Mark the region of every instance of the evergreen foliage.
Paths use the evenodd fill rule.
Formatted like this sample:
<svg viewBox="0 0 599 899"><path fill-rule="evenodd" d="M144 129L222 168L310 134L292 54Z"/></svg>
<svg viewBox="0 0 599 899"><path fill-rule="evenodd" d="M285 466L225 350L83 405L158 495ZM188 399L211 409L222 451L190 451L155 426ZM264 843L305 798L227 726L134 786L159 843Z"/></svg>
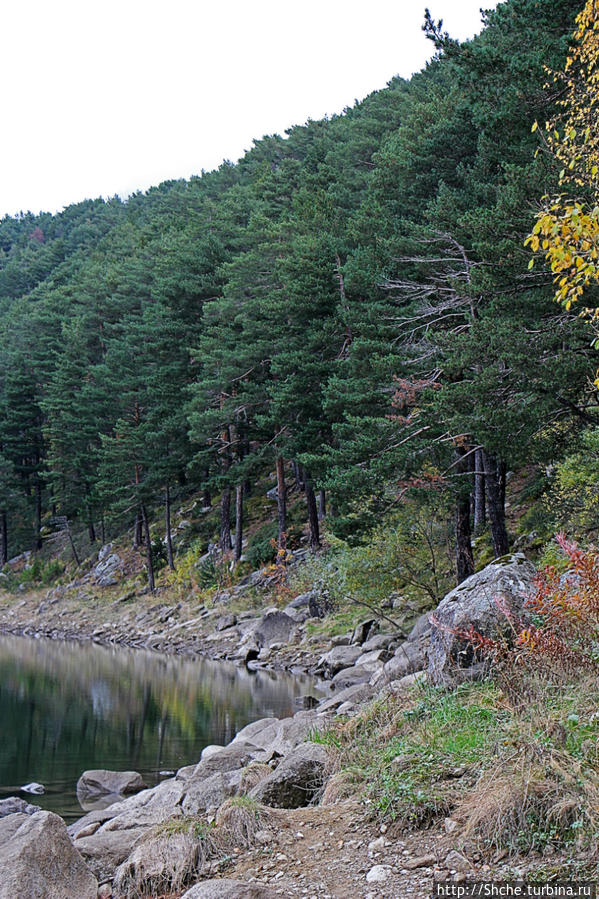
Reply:
<svg viewBox="0 0 599 899"><path fill-rule="evenodd" d="M106 530L133 529L135 543L145 547L150 587L157 543L148 522L164 507L165 559L176 565L170 535L170 499L200 490L221 495L220 547L242 555L245 497L259 478L276 470L278 483L278 544L284 551L287 528L286 491L291 469L305 494L310 546L321 543L316 492L327 490L330 530L355 543L412 489L441 498L431 503L453 527L458 578L472 572L471 530L488 520L497 555L510 546L505 520L505 472L510 466L559 459L564 422L580 431L599 424L590 341L583 321L554 303L551 277L529 269L525 243L537 197L558 187L559 174L546 154L537 154L532 122L550 120L560 112L544 67L560 70L565 62L580 0L558 0L550 6L530 0L509 0L486 14L481 35L460 45L427 16L424 29L438 51L433 61L409 81L398 79L337 116L262 138L240 161L188 181L169 181L128 200L84 201L55 216L25 214L0 221L0 559L41 544L44 525L59 517L85 525L92 541Z"/></svg>

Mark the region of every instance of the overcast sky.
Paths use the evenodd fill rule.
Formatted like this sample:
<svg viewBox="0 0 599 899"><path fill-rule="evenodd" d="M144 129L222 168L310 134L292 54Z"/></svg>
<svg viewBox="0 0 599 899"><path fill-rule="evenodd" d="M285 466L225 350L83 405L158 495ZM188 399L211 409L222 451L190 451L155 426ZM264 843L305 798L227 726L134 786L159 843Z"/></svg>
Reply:
<svg viewBox="0 0 599 899"><path fill-rule="evenodd" d="M237 160L254 139L338 111L386 84L395 74L406 76L422 68L434 49L421 30L426 0L238 0L30 0L4 0L0 10L0 73L2 88L1 117L0 214L57 209L88 197L126 195L172 178L184 177L217 167L223 159ZM434 18L442 18L450 35L464 39L480 30L480 0L428 0Z"/></svg>

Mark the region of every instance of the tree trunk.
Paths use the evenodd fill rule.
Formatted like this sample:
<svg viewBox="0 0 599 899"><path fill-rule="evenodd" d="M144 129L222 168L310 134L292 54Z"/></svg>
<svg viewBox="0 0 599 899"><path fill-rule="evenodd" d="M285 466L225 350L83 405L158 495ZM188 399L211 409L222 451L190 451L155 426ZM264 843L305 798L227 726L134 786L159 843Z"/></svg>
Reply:
<svg viewBox="0 0 599 899"><path fill-rule="evenodd" d="M320 547L320 538L318 512L315 494L311 481L308 475L305 473L304 485L308 514L310 538L309 543L312 552L316 552Z"/></svg>
<svg viewBox="0 0 599 899"><path fill-rule="evenodd" d="M106 545L106 541L105 524L104 515L102 512L101 519L101 539L102 545Z"/></svg>
<svg viewBox="0 0 599 899"><path fill-rule="evenodd" d="M456 499L455 516L456 571L458 584L474 573L474 564L471 537L470 512L470 494L463 486ZM461 447L456 450L456 458L458 462L456 469L458 473L464 474L468 473L470 458L459 460L465 454L465 450Z"/></svg>
<svg viewBox="0 0 599 899"><path fill-rule="evenodd" d="M242 483L237 485L236 486L236 512L235 535L235 544L234 559L235 563L239 563L242 553L243 531L243 504L244 488Z"/></svg>
<svg viewBox="0 0 599 899"><path fill-rule="evenodd" d="M458 584L474 573L474 564L471 540L470 515L470 499L467 494L457 499L455 514L456 565L457 579Z"/></svg>
<svg viewBox="0 0 599 899"><path fill-rule="evenodd" d="M211 493L209 488L206 482L203 488L203 503L205 507L211 506L212 500ZM204 481L207 482L209 477L209 470L205 468L204 473Z"/></svg>
<svg viewBox="0 0 599 899"><path fill-rule="evenodd" d="M166 531L167 553L168 565L171 570L175 570L171 528L171 513L170 490L168 481L165 486L165 525Z"/></svg>
<svg viewBox="0 0 599 899"><path fill-rule="evenodd" d="M231 548L230 515L231 495L230 486L226 486L223 490L221 496L221 512L220 535L220 549L222 553L228 553Z"/></svg>
<svg viewBox="0 0 599 899"><path fill-rule="evenodd" d="M66 524L66 528L67 534L75 562L78 568L81 564L79 559L68 520L68 518L65 519Z"/></svg>
<svg viewBox="0 0 599 899"><path fill-rule="evenodd" d="M486 523L486 509L485 486L484 463L482 449L477 449L475 455L474 495L474 530L475 534L479 533L483 530Z"/></svg>
<svg viewBox="0 0 599 899"><path fill-rule="evenodd" d="M8 560L8 538L7 515L6 511L2 510L0 514L0 525L1 529L0 542L0 568L4 567Z"/></svg>
<svg viewBox="0 0 599 899"><path fill-rule="evenodd" d="M41 551L43 543L41 534L42 524L42 486L40 481L38 480L36 484L36 549Z"/></svg>
<svg viewBox="0 0 599 899"><path fill-rule="evenodd" d="M293 467L295 480L298 491L302 491L304 488L304 484L305 474L301 465L295 461L292 461L292 465Z"/></svg>
<svg viewBox="0 0 599 899"><path fill-rule="evenodd" d="M279 549L286 549L286 491L284 465L284 459L279 455L276 460L277 492L278 530L278 541Z"/></svg>
<svg viewBox="0 0 599 899"><path fill-rule="evenodd" d="M139 508L136 513L136 517L134 527L133 548L136 549L140 547L143 541L143 534L142 530L143 524L142 518Z"/></svg>
<svg viewBox="0 0 599 899"><path fill-rule="evenodd" d="M319 520L324 520L326 516L326 497L325 490L321 489L319 492L319 503L318 514Z"/></svg>
<svg viewBox="0 0 599 899"><path fill-rule="evenodd" d="M154 573L153 568L151 546L151 540L147 512L143 502L140 506L140 513L144 531L146 554L148 581L149 590L153 593L155 589Z"/></svg>
<svg viewBox="0 0 599 899"><path fill-rule="evenodd" d="M501 472L495 457L483 450L482 454L484 466L487 506L492 538L496 557L500 557L507 554L509 550L509 542L505 522L505 492L497 472Z"/></svg>

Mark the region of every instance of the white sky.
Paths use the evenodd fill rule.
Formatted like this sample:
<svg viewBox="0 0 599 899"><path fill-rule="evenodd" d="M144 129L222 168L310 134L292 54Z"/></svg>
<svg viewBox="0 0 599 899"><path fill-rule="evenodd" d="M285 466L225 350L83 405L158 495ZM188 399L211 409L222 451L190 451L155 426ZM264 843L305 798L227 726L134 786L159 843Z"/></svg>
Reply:
<svg viewBox="0 0 599 899"><path fill-rule="evenodd" d="M300 3L281 0L68 0L4 0L0 4L0 81L2 85L0 163L0 214L29 210L56 210L87 197L127 195L170 178L186 177L217 167L223 159L237 160L255 139L338 111L386 84L396 73L406 77L423 66L434 50L421 31L426 4L453 37L466 38L480 30L480 0L304 0Z"/></svg>

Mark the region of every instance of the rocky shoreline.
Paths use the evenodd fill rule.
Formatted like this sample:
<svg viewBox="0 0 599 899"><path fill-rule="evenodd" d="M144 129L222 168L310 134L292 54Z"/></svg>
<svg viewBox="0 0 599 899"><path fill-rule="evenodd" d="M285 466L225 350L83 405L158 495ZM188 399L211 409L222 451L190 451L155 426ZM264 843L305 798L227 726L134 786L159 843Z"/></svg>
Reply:
<svg viewBox="0 0 599 899"><path fill-rule="evenodd" d="M534 567L518 554L488 566L445 597L432 620L422 615L405 641L396 633L381 633L372 619L323 645L323 640L305 645L305 624L316 610L312 593L298 596L285 608L233 614L217 610L196 611L196 625L183 605L166 607L156 604L127 613L126 621L97 623L107 606L75 613L65 595L3 603L0 613L0 632L65 639L89 639L110 645L141 646L161 651L198 653L254 665L314 672L330 680L331 692L315 708L303 709L288 719L265 718L247 725L227 746L207 746L197 763L185 767L156 786L119 799L106 808L91 811L68 828L53 813L12 809L0 819L0 899L29 893L10 891L16 881L4 878L5 868L21 878L42 877L42 895L73 899L170 895L198 899L214 896L259 897L312 895L282 863L288 860L284 851L275 856L275 865L228 883L220 877L242 853L271 853L283 829L300 814L317 827L319 809L326 818L323 790L335 767L334 755L320 737L334 725L336 716L352 717L373 697L409 692L419 679L439 684L477 675L475 660L459 658L464 646L459 631L466 623L491 636L504 626L494 598L499 594L508 605L517 606L534 578ZM354 874L364 896L418 895L412 883L440 868L438 854L417 856L380 836L382 842L366 854L367 861L385 860ZM343 896L322 871L324 887L312 890L314 896ZM122 610L130 600L119 597L110 609ZM55 870L47 861L55 856L66 861ZM374 824L368 823L363 831L372 835ZM305 839L301 828L292 843ZM339 856L346 841L338 840ZM15 852L21 866L10 861ZM40 886L31 882L30 895ZM184 892L196 879L199 884Z"/></svg>

